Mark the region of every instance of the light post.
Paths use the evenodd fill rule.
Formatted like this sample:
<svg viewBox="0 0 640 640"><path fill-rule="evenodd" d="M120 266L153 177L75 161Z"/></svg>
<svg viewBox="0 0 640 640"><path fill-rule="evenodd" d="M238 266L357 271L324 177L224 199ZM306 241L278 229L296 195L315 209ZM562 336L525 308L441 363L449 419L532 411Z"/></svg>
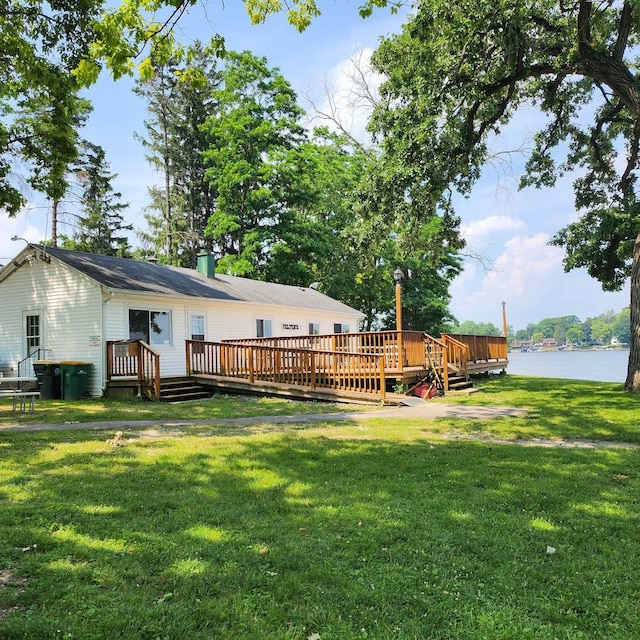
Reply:
<svg viewBox="0 0 640 640"><path fill-rule="evenodd" d="M400 268L396 268L393 273L393 277L395 282L396 314L397 344L398 346L398 371L402 373L403 367L403 340L402 311L401 288L401 284L405 277L404 273Z"/></svg>
<svg viewBox="0 0 640 640"><path fill-rule="evenodd" d="M402 331L402 314L401 291L401 284L404 279L404 273L400 268L396 268L393 273L393 277L396 285L395 287L396 309L396 325L397 331Z"/></svg>

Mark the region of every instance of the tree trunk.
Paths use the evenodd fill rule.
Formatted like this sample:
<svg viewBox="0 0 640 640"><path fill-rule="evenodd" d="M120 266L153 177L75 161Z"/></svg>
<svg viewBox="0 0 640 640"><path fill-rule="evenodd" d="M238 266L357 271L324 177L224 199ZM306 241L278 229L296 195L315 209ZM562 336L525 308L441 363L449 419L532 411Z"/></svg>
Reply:
<svg viewBox="0 0 640 640"><path fill-rule="evenodd" d="M627 376L625 384L625 390L634 393L640 393L640 233L636 238L634 246L630 282L630 347Z"/></svg>

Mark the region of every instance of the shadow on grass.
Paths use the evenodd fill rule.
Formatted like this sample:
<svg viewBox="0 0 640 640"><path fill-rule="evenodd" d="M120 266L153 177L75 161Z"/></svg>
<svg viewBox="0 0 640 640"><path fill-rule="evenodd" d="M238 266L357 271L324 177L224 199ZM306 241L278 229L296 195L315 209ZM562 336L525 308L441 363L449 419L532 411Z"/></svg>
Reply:
<svg viewBox="0 0 640 640"><path fill-rule="evenodd" d="M67 442L52 433L27 453L18 446L4 450L0 465L3 476L0 527L0 558L12 577L0 591L0 637L5 638L307 638L317 633L324 638L472 638L632 637L640 626L637 531L638 511L637 453L628 451L578 451L527 449L471 443L416 444L340 441L284 435L232 439L183 437L176 440L143 440L118 448L85 437Z"/></svg>
<svg viewBox="0 0 640 640"><path fill-rule="evenodd" d="M543 437L580 440L585 439L640 443L640 430L637 425L637 416L640 409L640 395L626 393L619 384L507 375L509 376L492 376L484 382L484 390L467 398L456 397L450 400L462 404L496 405L505 404L528 409L528 415L511 423L512 435L523 438ZM496 423L490 427L502 428L500 424Z"/></svg>

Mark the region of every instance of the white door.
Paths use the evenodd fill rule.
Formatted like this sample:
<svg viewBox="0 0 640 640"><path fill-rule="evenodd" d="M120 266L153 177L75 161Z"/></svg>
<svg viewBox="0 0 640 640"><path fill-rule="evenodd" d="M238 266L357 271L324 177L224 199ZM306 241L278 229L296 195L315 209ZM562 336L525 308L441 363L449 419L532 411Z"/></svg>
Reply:
<svg viewBox="0 0 640 640"><path fill-rule="evenodd" d="M24 347L27 357L39 351L39 349L44 347L44 341L42 313L35 311L33 312L26 312L23 314L24 340Z"/></svg>

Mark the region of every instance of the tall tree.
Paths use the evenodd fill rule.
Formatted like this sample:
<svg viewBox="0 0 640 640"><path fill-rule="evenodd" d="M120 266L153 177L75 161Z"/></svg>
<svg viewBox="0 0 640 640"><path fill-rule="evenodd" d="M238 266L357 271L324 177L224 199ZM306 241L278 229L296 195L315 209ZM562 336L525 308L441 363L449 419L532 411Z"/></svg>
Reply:
<svg viewBox="0 0 640 640"><path fill-rule="evenodd" d="M223 85L214 93L218 108L203 125L210 146L203 156L208 165L206 176L216 198L216 209L209 219L207 233L220 257L219 268L237 275L258 275L264 264L270 247L276 241L280 228L288 223L291 207L295 205L299 195L295 173L289 170L290 154L304 138L304 131L299 122L302 111L298 105L295 92L278 70L269 68L266 59L257 57L247 52L229 52L222 75Z"/></svg>
<svg viewBox="0 0 640 640"><path fill-rule="evenodd" d="M372 125L384 139L385 156L390 167L397 163L401 197L412 188L426 191L426 214L438 206L452 214L451 190L468 193L488 158L488 142L523 104L536 105L548 118L548 123L538 134L522 185L550 186L566 171L579 170L583 176L575 181L576 206L582 217L559 232L553 241L566 248L566 269L583 266L608 289L618 289L631 276L631 344L625 389L640 393L640 206L635 189L640 145L640 79L634 46L640 34L640 5L632 1L594 3L588 0L503 0L497 3L490 0L423 0L401 34L387 39L374 55L374 64L389 77L382 90L387 100L380 105ZM452 233L457 232L457 221L454 216L443 218ZM553 154L565 150L565 161L557 163ZM592 117L587 119L585 106L590 105Z"/></svg>
<svg viewBox="0 0 640 640"><path fill-rule="evenodd" d="M104 150L100 146L86 142L79 161L74 171L76 180L81 189L79 206L80 212L76 219L75 228L71 238L66 238L63 244L65 248L97 254L124 257L130 257L131 250L126 232L132 230L132 225L124 223L123 211L129 206L121 201L121 194L113 190L112 181L116 176L110 173Z"/></svg>
<svg viewBox="0 0 640 640"><path fill-rule="evenodd" d="M145 120L146 134L138 136L147 150L147 159L162 177L162 186L150 188L151 202L145 218L153 231L145 237L164 260L174 265L195 266L197 250L203 246L206 224L213 211L214 199L205 176L206 166L202 155L207 143L201 126L215 109L213 94L219 82L216 55L199 43L195 44L166 63L158 66L152 78L138 80L135 91L146 100L149 118Z"/></svg>

